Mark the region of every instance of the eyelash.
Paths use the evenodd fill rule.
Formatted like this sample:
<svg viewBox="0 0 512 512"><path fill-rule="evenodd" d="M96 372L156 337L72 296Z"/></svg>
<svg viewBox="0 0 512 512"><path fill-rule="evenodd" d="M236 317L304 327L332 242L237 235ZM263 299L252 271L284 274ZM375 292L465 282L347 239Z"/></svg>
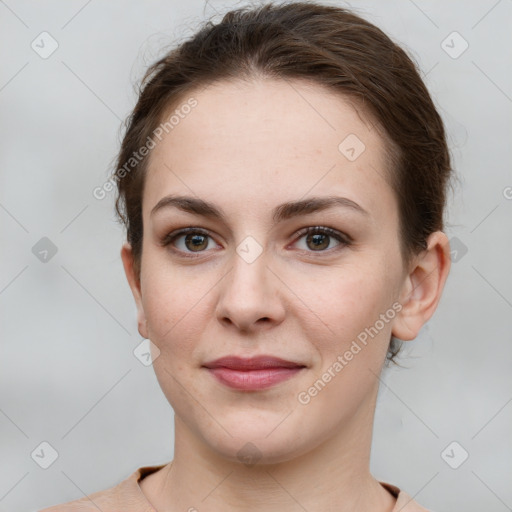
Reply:
<svg viewBox="0 0 512 512"><path fill-rule="evenodd" d="M321 253L317 256L320 257L326 253L330 254L334 251L350 246L353 241L351 237L331 228L323 226L312 226L300 230L296 235L298 240L304 236L310 234L323 234L334 238L341 243L339 246L330 249L318 251L305 251L309 253ZM164 247L171 245L174 241L184 235L191 234L198 234L212 238L208 232L200 228L193 227L189 227L168 234L161 240L160 245ZM200 253L206 251L198 251L197 253L189 252L184 252L173 247L172 250L177 253L185 257L193 258L200 257Z"/></svg>

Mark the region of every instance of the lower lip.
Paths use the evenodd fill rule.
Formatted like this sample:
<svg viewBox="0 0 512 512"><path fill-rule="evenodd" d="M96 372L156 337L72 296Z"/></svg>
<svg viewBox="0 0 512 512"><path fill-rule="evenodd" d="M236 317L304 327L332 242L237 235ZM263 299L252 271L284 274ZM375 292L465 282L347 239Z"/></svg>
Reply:
<svg viewBox="0 0 512 512"><path fill-rule="evenodd" d="M268 388L292 377L305 367L264 369L260 370L236 370L223 367L217 368L208 368L209 371L222 383L232 388L242 390L258 390Z"/></svg>

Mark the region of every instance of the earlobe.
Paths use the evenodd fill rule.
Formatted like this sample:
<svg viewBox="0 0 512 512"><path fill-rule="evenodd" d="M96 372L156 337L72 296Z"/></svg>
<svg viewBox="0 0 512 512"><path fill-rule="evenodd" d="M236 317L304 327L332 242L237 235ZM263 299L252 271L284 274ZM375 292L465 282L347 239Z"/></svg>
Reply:
<svg viewBox="0 0 512 512"><path fill-rule="evenodd" d="M436 231L429 236L426 249L416 257L402 288L400 299L402 309L393 322L392 334L397 338L404 341L413 340L418 334L421 328L431 317L436 309L441 297L451 264L449 242L445 234L441 231Z"/></svg>
<svg viewBox="0 0 512 512"><path fill-rule="evenodd" d="M144 338L148 338L147 323L143 307L141 288L141 284L138 276L136 276L133 256L133 252L131 246L128 242L124 242L121 251L121 257L123 264L126 277L135 301L137 309L137 313L138 333Z"/></svg>

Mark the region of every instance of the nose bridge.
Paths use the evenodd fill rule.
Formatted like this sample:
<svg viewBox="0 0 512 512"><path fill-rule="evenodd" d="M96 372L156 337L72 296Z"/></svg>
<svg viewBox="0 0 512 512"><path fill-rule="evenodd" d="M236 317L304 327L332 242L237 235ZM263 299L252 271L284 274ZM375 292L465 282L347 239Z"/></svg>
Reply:
<svg viewBox="0 0 512 512"><path fill-rule="evenodd" d="M267 267L268 259L268 252L252 237L247 237L236 247L236 251L232 258L232 269L228 280L229 284L229 292L243 297L246 302L252 302L251 299L257 302L263 299L267 292L266 288L269 283L266 274L269 272Z"/></svg>
<svg viewBox="0 0 512 512"><path fill-rule="evenodd" d="M282 309L279 305L279 295L275 288L276 284L272 273L267 266L269 262L268 252L264 250L263 246L252 237L247 237L238 244L231 260L231 270L225 278L221 287L217 312L219 319L227 319L240 327L248 328L251 324L263 318L276 320L282 313Z"/></svg>

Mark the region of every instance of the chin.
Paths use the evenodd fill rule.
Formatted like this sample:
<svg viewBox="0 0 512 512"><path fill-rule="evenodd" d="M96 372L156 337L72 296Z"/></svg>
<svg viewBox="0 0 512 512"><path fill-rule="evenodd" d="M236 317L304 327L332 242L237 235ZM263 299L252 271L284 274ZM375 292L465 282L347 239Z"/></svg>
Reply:
<svg viewBox="0 0 512 512"><path fill-rule="evenodd" d="M269 421L261 421L261 423L255 422L241 422L234 426L223 424L226 429L231 435L223 431L224 436L212 438L207 434L204 438L210 449L227 460L240 463L249 467L256 465L277 464L290 460L308 451L308 447L299 445L296 441L290 441L298 438L297 433L278 426L275 430L269 429ZM278 420L275 425L279 424Z"/></svg>

